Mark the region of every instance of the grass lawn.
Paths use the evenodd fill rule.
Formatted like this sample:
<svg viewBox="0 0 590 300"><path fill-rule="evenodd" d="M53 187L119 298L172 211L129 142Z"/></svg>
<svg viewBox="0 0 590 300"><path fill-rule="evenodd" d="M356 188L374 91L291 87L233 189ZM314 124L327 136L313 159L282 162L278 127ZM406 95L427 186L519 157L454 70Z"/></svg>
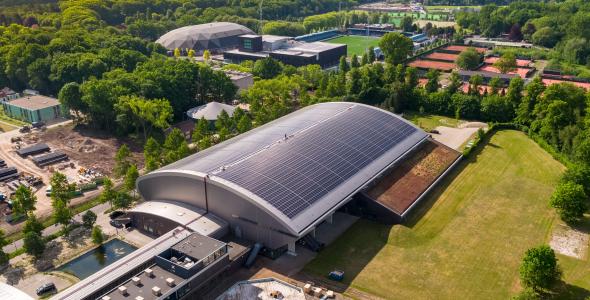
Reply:
<svg viewBox="0 0 590 300"><path fill-rule="evenodd" d="M332 39L325 41L331 43L346 44L347 48L348 56L355 54L360 58L370 46L378 47L379 38L373 37L361 36L350 35L346 36L342 36Z"/></svg>
<svg viewBox="0 0 590 300"><path fill-rule="evenodd" d="M410 220L406 226L388 226L360 220L335 242L324 250L306 267L305 271L322 277L333 269L345 270L345 283L358 290L388 299L508 299L520 291L518 269L522 256L527 249L548 242L553 225L558 222L555 213L548 205L548 200L564 167L520 131L500 131L495 134L481 152L476 152L457 167L456 172L440 184L414 213L415 220ZM568 290L579 293L569 298L579 299L580 295L590 289L590 261L571 259L559 256L565 281L573 286Z"/></svg>
<svg viewBox="0 0 590 300"><path fill-rule="evenodd" d="M439 126L456 127L461 121L456 119L444 116L428 114L422 114L418 112L404 112L404 118L405 118L418 126L424 130L429 131Z"/></svg>

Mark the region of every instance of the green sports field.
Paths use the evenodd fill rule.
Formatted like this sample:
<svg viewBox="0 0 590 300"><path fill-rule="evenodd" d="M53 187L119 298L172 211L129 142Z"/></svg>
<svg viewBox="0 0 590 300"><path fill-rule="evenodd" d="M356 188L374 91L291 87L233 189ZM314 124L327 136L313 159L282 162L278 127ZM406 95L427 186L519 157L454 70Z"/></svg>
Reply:
<svg viewBox="0 0 590 300"><path fill-rule="evenodd" d="M379 38L373 37L361 36L350 35L346 36L342 36L332 39L325 41L331 43L346 44L347 46L348 56L355 54L360 57L370 46L378 47Z"/></svg>
<svg viewBox="0 0 590 300"><path fill-rule="evenodd" d="M359 221L335 242L324 250L306 267L305 272L323 278L330 270L341 269L345 271L345 283L351 287L346 293L354 297L355 290L387 299L509 299L520 291L518 268L526 249L548 242L553 227L559 222L554 212L547 203L564 167L520 131L500 131L495 134L484 148L459 165L452 175L433 191L406 225L386 226L363 220ZM559 255L559 262L563 269L565 283L556 299L583 299L590 294L590 263L587 258L580 260Z"/></svg>

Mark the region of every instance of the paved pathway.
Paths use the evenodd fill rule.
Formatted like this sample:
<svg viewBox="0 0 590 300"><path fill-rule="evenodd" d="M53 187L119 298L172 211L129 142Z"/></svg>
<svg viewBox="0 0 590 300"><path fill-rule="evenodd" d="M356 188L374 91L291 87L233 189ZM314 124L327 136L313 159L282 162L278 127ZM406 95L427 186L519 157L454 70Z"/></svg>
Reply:
<svg viewBox="0 0 590 300"><path fill-rule="evenodd" d="M97 219L96 224L103 226L103 230L105 225L109 223L109 215L103 213L111 207L108 203L103 203L105 204L100 204L90 209L97 215ZM20 239L8 245L3 248L4 252L9 253L13 252L17 249L23 247L23 241L24 240ZM44 236L48 236L57 232L63 227L57 224L48 227L43 230L42 235ZM82 216L86 211L75 215L73 219L78 222L82 222Z"/></svg>

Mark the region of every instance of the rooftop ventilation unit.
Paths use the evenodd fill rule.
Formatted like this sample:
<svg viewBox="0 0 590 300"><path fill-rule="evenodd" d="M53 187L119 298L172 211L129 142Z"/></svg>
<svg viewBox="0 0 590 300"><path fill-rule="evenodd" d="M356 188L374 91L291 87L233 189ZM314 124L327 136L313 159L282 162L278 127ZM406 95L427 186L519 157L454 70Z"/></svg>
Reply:
<svg viewBox="0 0 590 300"><path fill-rule="evenodd" d="M111 297L107 296L104 296L100 299L103 300L111 300Z"/></svg>
<svg viewBox="0 0 590 300"><path fill-rule="evenodd" d="M155 286L152 289L152 291L153 295L158 296L162 295L161 294L161 289L159 287Z"/></svg>
<svg viewBox="0 0 590 300"><path fill-rule="evenodd" d="M153 271L152 269L148 268L146 269L144 270L146 271L144 271L147 276L151 278L154 276Z"/></svg>
<svg viewBox="0 0 590 300"><path fill-rule="evenodd" d="M134 299L137 300L144 300L144 297L140 296L138 296Z"/></svg>
<svg viewBox="0 0 590 300"><path fill-rule="evenodd" d="M124 296L128 295L127 294L127 288L124 286L120 286L118 289L119 293Z"/></svg>
<svg viewBox="0 0 590 300"><path fill-rule="evenodd" d="M138 277L134 277L130 280L137 286L139 286L143 283L141 283L141 279Z"/></svg>
<svg viewBox="0 0 590 300"><path fill-rule="evenodd" d="M167 278L166 281L167 285L171 287L174 287L175 285L175 280L172 278Z"/></svg>

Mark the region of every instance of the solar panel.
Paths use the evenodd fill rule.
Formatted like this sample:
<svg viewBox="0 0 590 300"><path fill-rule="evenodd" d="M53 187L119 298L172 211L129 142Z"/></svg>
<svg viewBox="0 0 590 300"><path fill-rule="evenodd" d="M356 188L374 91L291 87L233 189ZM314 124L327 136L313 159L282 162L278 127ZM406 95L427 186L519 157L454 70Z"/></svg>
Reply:
<svg viewBox="0 0 590 300"><path fill-rule="evenodd" d="M286 140L275 144L240 161L225 167L223 171L216 171L215 175L237 184L258 196L292 219L394 147L418 130L414 127L383 111L359 105L355 105L338 113L317 125L294 134ZM400 156L406 151L398 151Z"/></svg>

